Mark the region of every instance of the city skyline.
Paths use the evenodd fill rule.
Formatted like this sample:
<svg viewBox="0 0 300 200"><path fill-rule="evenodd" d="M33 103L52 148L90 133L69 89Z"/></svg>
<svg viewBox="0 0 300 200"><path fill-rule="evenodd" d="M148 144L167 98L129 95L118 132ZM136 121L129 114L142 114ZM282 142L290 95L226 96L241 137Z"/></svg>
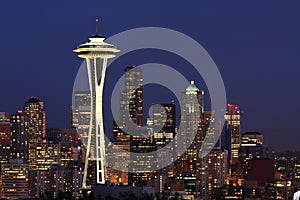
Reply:
<svg viewBox="0 0 300 200"><path fill-rule="evenodd" d="M181 92L181 96L172 101L156 104L161 93L156 90L156 102L152 107L152 114L145 111L144 87L149 81L144 73L148 69L142 66L127 66L124 71L124 89L119 92L119 116L111 121L113 128L104 130L103 89L108 58L113 58L119 50L112 44L105 43L103 36L98 35L98 19L96 19L96 34L89 37L90 42L79 45L75 50L81 58L85 58L84 67L89 87L88 91L79 90L76 81L84 79L77 75L73 92L73 103L68 130L46 128L47 117L45 103L35 96L31 96L25 103L22 110L17 110L15 115L3 112L0 114L2 158L0 180L3 180L0 189L0 196L8 199L21 197L44 198L48 199L59 198L71 198L84 199L88 198L103 199L101 195L111 198L124 195L122 191L127 190L135 195L129 199L137 199L136 195L145 197L163 199L179 195L190 200L196 199L203 200L227 198L246 199L257 197L268 199L292 195L299 186L298 168L300 157L292 157L287 153L283 156L270 150L263 141L263 133L251 131L241 134L241 112L238 105L228 103L225 108L219 107L224 122L217 117L219 112L213 105L216 101L211 100L212 110L207 109L205 105L205 91L197 87L193 79L188 84L169 71L166 75L174 79L181 84L187 84ZM161 83L158 78L154 83L167 87L167 83ZM110 141L105 137L110 132L113 136ZM169 90L176 93L176 89L169 85ZM144 127L143 118L147 118L147 126ZM179 112L180 126L176 123ZM286 181L285 185L280 183Z"/></svg>
<svg viewBox="0 0 300 200"><path fill-rule="evenodd" d="M243 118L246 113L239 107L238 108L240 113L241 111L241 118L240 116L243 125L241 131L240 129L240 134L243 134L249 132L261 132L263 131L254 128L246 130L243 130L243 127L245 123L247 123ZM149 107L155 103L162 104L166 104L171 103L175 105L176 105L175 100L172 98L169 99L165 101L159 100L161 101L154 101L150 103L150 102L146 100L146 97L144 101L148 103L147 104L143 106L150 108ZM287 151L296 151L300 149L290 148L292 147L288 148L277 148L273 146L268 144L269 140L264 143L270 148L276 151L282 152ZM72 123L70 123L70 121L72 118L72 114L70 111L70 113L67 120L69 121L69 123L67 127L53 127L46 125L44 125L48 128L46 129L51 128L49 129L53 128L66 129L72 127ZM106 125L110 123L105 121L105 135L111 138L112 136L110 132L112 132L110 130L111 126L106 127ZM6 110L0 110L0 113L8 113L12 115L17 112L23 112L23 111L19 109L15 109L15 111L14 112L10 112ZM236 105L228 103L227 107L238 106L240 105ZM179 122L180 120L180 116L177 112L176 117ZM30 98L34 98L39 99L39 97L32 95L34 96L29 96ZM144 117L141 121L146 122L147 120L148 119ZM89 91L82 91L84 93ZM47 105L46 104L45 109L47 109ZM194 82L194 80L191 80L191 82ZM46 124L48 124L48 120L46 122ZM21 108L19 107L15 106L17 107L15 108ZM81 115L82 115L82 113L78 113ZM49 117L46 118L48 119Z"/></svg>
<svg viewBox="0 0 300 200"><path fill-rule="evenodd" d="M219 68L223 77L230 103L239 104L244 114L242 118L243 123L242 132L256 130L266 133L265 142L278 149L298 148L297 114L300 110L298 102L300 98L294 86L299 84L297 75L299 71L298 48L300 30L298 24L299 13L298 12L299 2L282 3L278 1L254 2L218 2L216 6L213 2L194 2L189 4L181 5L178 1L172 2L172 6L166 2L132 2L132 6L128 6L125 2L120 2L118 7L109 2L102 4L96 2L87 15L80 16L76 13L81 13L82 3L76 1L71 4L63 2L44 5L38 1L32 2L17 2L21 6L16 6L11 2L5 2L1 8L3 30L1 44L7 48L2 52L3 57L1 66L2 83L0 88L3 93L0 110L14 112L28 96L35 95L47 102L49 119L48 123L50 127L67 127L69 123L72 87L79 61L75 59L71 50L76 47L78 40L82 41L89 35L94 34L94 19L100 17L100 23L99 30L107 37L131 28L147 26L161 26L177 30L185 33L201 43L209 52ZM135 55L131 54L125 59L121 59L116 62L115 68L108 71L117 77L121 75L117 68L128 65L139 65L145 61L161 61L182 70L182 66L186 66L185 62L176 60L169 54L160 55L160 52L154 52L155 57L149 57L146 53L139 52ZM16 45L26 47L28 51L20 53L15 49ZM201 81L190 72L186 72L189 80ZM285 115L289 117L286 121L290 126L280 126ZM116 79L112 78L106 83L112 83ZM33 59L32 52L37 53ZM285 135L283 141L281 135ZM15 60L16 55L19 59Z"/></svg>
<svg viewBox="0 0 300 200"><path fill-rule="evenodd" d="M51 199L172 200L267 199L295 199L296 193L300 193L300 153L298 127L300 94L296 86L300 84L299 72L300 30L300 2L283 2L278 0L254 1L221 1L213 2L197 1L184 3L180 1L132 1L128 2L94 1L87 4L81 1L42 2L35 0L27 2L11 1L1 3L0 10L2 57L0 67L1 80L0 121L0 199Z"/></svg>
<svg viewBox="0 0 300 200"><path fill-rule="evenodd" d="M199 147L204 144L203 137L213 136L216 130L209 129L216 126L208 127L209 123L214 123L214 112L203 109L204 93L196 87L193 80L182 94L183 115L182 119L187 126L180 131L180 137L188 137L191 133L191 126L198 124L195 128L199 131L192 144L183 155L178 155L178 159L165 168L154 170L147 170L141 173L140 169L147 169L154 164L152 158L146 158L143 154L150 150L156 150L168 143L170 138L162 137L161 133L171 134L178 133L175 127L175 104L161 104L167 112L167 123L161 130L156 128L166 116L159 107L153 107L153 119L148 119L150 135L154 139L119 134L122 130L112 130L119 139L112 141L123 149L135 152L140 156L134 158L130 156L129 167L136 167L139 172L133 176L125 171L120 171L110 168L107 180L120 190L127 188L131 191L136 191L130 186L152 187L153 191L149 190L150 193L163 194L167 191L173 191L181 185L181 189L186 197L190 198L193 196L208 199L212 197L219 198L221 189L229 191L227 195L240 199L253 196L269 195L268 199L274 199L273 185L282 190L279 195L291 195L293 190L298 187L299 159L288 154L284 154L286 157L270 152L264 147L263 134L258 132L248 132L241 135L239 131L240 125L240 113L237 105L227 104L226 120L223 135L229 134L231 138L231 144L221 140L204 158L199 158L200 151ZM46 136L40 134L43 132L46 119L45 104L36 97L32 97L24 104L24 115L22 110L17 110L16 115L11 116L12 129L11 142L12 150L27 142L14 137L28 134L29 147L33 151L27 151L29 156L23 154L24 148L18 148L13 151L7 164L7 157L3 162L4 197L15 196L19 195L24 197L27 193L31 196L40 197L50 191L56 196L62 191L67 195L72 195L77 197L83 176L82 169L84 159L81 152L82 146L77 133L74 129L65 130L48 128ZM120 100L121 108L128 98L132 100L129 109L135 121L141 126L141 116L136 115L138 110L136 103L144 100L135 101L129 97L134 89L134 82L138 81L142 85L143 76L140 70L132 71L135 67L126 67L125 72L134 72L126 76L126 89L120 93L125 96ZM76 101L80 102L79 106L85 107L90 95L86 93L76 93ZM1 113L2 127L7 127L8 114ZM16 193L13 186L14 183L23 184L23 189L19 188L20 193ZM114 157L125 159L125 154L114 150ZM101 192L101 188L110 186L106 184L94 185L97 192ZM52 177L58 175L62 181L54 183ZM31 147L30 138L36 139L37 144ZM13 178L16 173L23 175L14 182ZM135 130L128 127L129 123L124 123L125 130ZM282 181L290 181L291 183L286 182L286 188L282 189ZM204 148L211 145L211 140L207 140ZM55 184L59 189L50 189L51 184ZM234 187L236 192L230 193L230 187ZM21 155L20 159L13 159L16 155ZM190 140L181 138L178 142L183 141ZM96 173L91 173L92 177L96 178ZM42 184L35 189L34 184ZM143 95L134 95L138 99ZM266 186L259 190L257 186ZM238 134L240 140L235 142ZM29 177L28 184L24 178ZM194 110L201 115L195 115ZM67 179L68 174L73 179ZM134 94L141 94L142 90ZM35 177L42 177L35 181ZM70 184L69 180L73 180L73 184ZM2 141L5 145L5 136ZM200 104L195 104L196 99ZM5 155L6 151L0 151ZM8 132L5 128L1 130ZM24 120L19 119L24 116ZM109 191L107 195L112 195Z"/></svg>

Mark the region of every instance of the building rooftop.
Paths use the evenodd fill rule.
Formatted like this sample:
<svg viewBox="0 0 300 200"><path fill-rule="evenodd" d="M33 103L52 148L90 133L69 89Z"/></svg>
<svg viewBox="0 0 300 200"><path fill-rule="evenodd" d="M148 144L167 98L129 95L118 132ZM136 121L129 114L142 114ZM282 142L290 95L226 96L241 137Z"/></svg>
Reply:
<svg viewBox="0 0 300 200"><path fill-rule="evenodd" d="M262 133L254 131L248 131L250 132L246 132L241 135L262 135Z"/></svg>
<svg viewBox="0 0 300 200"><path fill-rule="evenodd" d="M38 97L34 96L30 97L30 98L27 103L39 103L40 101Z"/></svg>
<svg viewBox="0 0 300 200"><path fill-rule="evenodd" d="M193 79L190 84L187 88L186 91L189 91L196 92L200 91L198 87L195 85Z"/></svg>

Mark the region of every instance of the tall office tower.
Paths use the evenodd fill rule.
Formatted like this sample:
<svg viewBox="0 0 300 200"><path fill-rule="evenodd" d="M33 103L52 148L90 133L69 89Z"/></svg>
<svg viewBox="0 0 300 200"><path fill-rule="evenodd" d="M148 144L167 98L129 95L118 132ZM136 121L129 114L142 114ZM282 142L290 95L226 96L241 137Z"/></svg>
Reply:
<svg viewBox="0 0 300 200"><path fill-rule="evenodd" d="M143 82L143 78L142 69L138 67L133 66L129 66L125 68L125 87L123 91L121 92L120 97L120 118L118 122L118 124L121 128L125 127L128 130L134 129L134 127L129 127L127 126L131 123L128 123L128 119L131 119L136 126L141 127L143 126L143 86L142 88Z"/></svg>
<svg viewBox="0 0 300 200"><path fill-rule="evenodd" d="M157 165L159 169L150 178L148 185L154 186L156 192L163 193L165 189L166 184L168 184L174 176L174 168L173 163L176 157L174 149L175 148L175 144L170 145L169 143L171 142L176 134L176 106L172 100L172 103L164 104L156 104L152 106L152 118L147 119L148 131L148 135L153 135L154 142L157 148L164 148L164 151L161 152L161 157L166 159L157 160Z"/></svg>
<svg viewBox="0 0 300 200"><path fill-rule="evenodd" d="M78 133L79 133L82 140L87 141L88 139L89 127L90 123L91 105L91 95L89 91L76 91L73 96L74 96L73 102L72 113L72 122L71 126L72 128L76 128Z"/></svg>
<svg viewBox="0 0 300 200"><path fill-rule="evenodd" d="M154 135L154 142L158 148L165 148L166 155L161 156L169 159L158 160L158 166L168 166L158 171L160 176L164 175L165 176L170 176L170 174L174 174L174 166L169 165L174 162L176 157L176 154L174 150L175 144L166 148L165 146L172 141L175 136L177 131L176 124L176 106L172 100L172 103L166 104L157 104L153 106L153 119L147 122L152 124L147 126L151 128L149 135ZM165 177L159 177L164 179ZM164 186L159 186L162 187Z"/></svg>
<svg viewBox="0 0 300 200"><path fill-rule="evenodd" d="M215 137L216 127L215 120L214 111L204 111L203 128L203 140L205 137L205 145L201 146L201 148L200 152L210 152L210 148L212 151L216 151L220 149L220 140L219 142L215 144ZM202 158L199 158L199 162L197 168L197 188L199 192L199 196L203 198L207 197L209 196L208 191L208 182L209 184L208 177L209 172L208 168L210 163L209 162L211 155L212 154L209 154ZM206 148L208 149L203 149ZM228 164L228 159L227 162Z"/></svg>
<svg viewBox="0 0 300 200"><path fill-rule="evenodd" d="M171 142L175 135L176 125L176 108L174 103L170 104L158 104L153 106L153 117L152 126L154 133L154 140L156 144L158 147L162 147L170 142Z"/></svg>
<svg viewBox="0 0 300 200"><path fill-rule="evenodd" d="M115 57L115 54L120 51L113 45L106 43L103 36L98 35L98 18L96 21L96 34L88 39L91 41L80 45L73 51L78 53L78 57L85 59L87 66L88 77L90 89L91 99L90 105L91 105L90 119L90 123L88 137L87 141L83 141L87 147L84 172L83 183L83 188L86 188L87 186L88 169L89 163L96 162L96 184L105 184L107 177L106 178L105 149L105 139L103 117L103 93L106 71L107 63L108 59Z"/></svg>
<svg viewBox="0 0 300 200"><path fill-rule="evenodd" d="M227 110L225 114L225 125L228 127L225 127L225 134L230 135L231 140L229 152L230 162L230 171L231 175L234 175L237 171L237 167L239 160L239 153L241 141L241 126L240 128L241 120L241 111L240 111L238 106L232 104L228 104L228 106Z"/></svg>
<svg viewBox="0 0 300 200"><path fill-rule="evenodd" d="M146 146L153 148L153 143L149 143L149 139L147 138L138 137L138 132L137 128L143 127L143 91L142 87L143 83L143 78L142 69L138 67L134 66L127 66L125 70L124 90L121 91L120 96L120 114L118 120L114 121L113 126L113 141L114 146L113 157L114 159L108 159L124 171L131 171L136 169L140 166L134 166L139 163L134 164L129 161L131 161L140 159L141 160L144 158L130 158L129 151L139 152L143 152L147 151ZM143 173L139 174L135 173L128 174L127 172L123 172L110 169L110 181L114 182L118 182L118 184L128 184L132 185L136 184L139 185L146 184L146 178L147 176ZM141 166L147 165L147 162L141 162ZM143 181L137 181L137 179L143 179ZM122 183L119 182L122 180Z"/></svg>
<svg viewBox="0 0 300 200"><path fill-rule="evenodd" d="M218 141L215 145L215 132L218 131L217 128L215 121L214 111L205 111L204 113L203 134L205 137L205 148L207 148L211 149L215 147L220 147L220 141Z"/></svg>
<svg viewBox="0 0 300 200"><path fill-rule="evenodd" d="M0 112L0 149L0 164L2 163L6 163L9 161L10 149L10 136L11 132L10 125L10 113Z"/></svg>
<svg viewBox="0 0 300 200"><path fill-rule="evenodd" d="M28 151L28 144L29 140L28 125L28 116L26 115L25 114L23 110L17 110L16 114L11 115L10 120L11 125L10 146L11 151L10 152L10 159L22 159L24 163L28 163L28 156L29 158Z"/></svg>
<svg viewBox="0 0 300 200"><path fill-rule="evenodd" d="M143 126L143 84L143 80L142 69L138 67L130 66L125 68L125 86L124 90L120 93L120 121L117 123L120 123L120 128L124 129L126 134L131 135L130 140L130 151L137 154L131 154L129 165L129 170L133 173L129 173L128 177L128 181L129 185L146 186L148 181L149 177L154 171L152 170L156 164L153 160L154 158L144 153L147 153L156 150L156 146L151 135L145 130L136 130ZM127 120L131 118L133 123L131 123Z"/></svg>
<svg viewBox="0 0 300 200"><path fill-rule="evenodd" d="M192 144L186 152L184 156L187 159L197 159L197 147L199 150L203 137L202 133L203 129L204 105L204 92L198 89L192 80L191 83L187 88L182 94L181 122L180 127L179 139L182 139L176 144L180 147L181 143L186 144L187 142ZM196 135L196 138L191 136Z"/></svg>
<svg viewBox="0 0 300 200"><path fill-rule="evenodd" d="M2 173L3 191L3 195L5 199L15 199L28 198L28 164L24 164L22 159L12 159L11 158L10 163L4 164L1 167Z"/></svg>
<svg viewBox="0 0 300 200"><path fill-rule="evenodd" d="M202 143L203 139L203 130L204 104L204 92L198 89L192 80L191 83L187 88L182 94L181 113L181 118L180 131L178 137L178 148L181 150L186 143L191 143L190 147L186 151L176 162L177 177L183 177L184 180L184 174L188 174L188 176L194 176L190 173L197 175L197 171L200 166L200 162L199 153ZM199 195L197 193L198 183L200 182L199 178L196 178L192 188L189 188L189 191L186 190L187 194ZM196 135L195 138L191 136Z"/></svg>
<svg viewBox="0 0 300 200"><path fill-rule="evenodd" d="M29 153L28 157L29 169L36 169L36 167L35 163L37 162L36 145L39 137L45 137L46 135L46 114L44 104L44 102L42 102L36 97L32 97L25 103L24 110L24 114L27 115L27 129L29 137L29 143L28 141L29 149Z"/></svg>

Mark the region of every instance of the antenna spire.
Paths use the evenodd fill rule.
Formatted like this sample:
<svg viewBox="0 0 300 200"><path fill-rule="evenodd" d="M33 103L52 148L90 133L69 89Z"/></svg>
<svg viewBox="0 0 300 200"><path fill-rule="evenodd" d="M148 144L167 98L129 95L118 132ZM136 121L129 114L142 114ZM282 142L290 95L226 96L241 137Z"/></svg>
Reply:
<svg viewBox="0 0 300 200"><path fill-rule="evenodd" d="M99 20L100 19L96 18L96 35L98 35L98 24Z"/></svg>

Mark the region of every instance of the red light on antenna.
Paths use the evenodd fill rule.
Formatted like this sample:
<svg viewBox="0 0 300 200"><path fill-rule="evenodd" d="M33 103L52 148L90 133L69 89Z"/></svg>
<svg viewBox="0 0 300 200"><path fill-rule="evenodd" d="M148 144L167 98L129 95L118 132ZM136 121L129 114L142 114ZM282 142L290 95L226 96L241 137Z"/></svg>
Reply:
<svg viewBox="0 0 300 200"><path fill-rule="evenodd" d="M96 22L100 21L98 20L100 19L96 18Z"/></svg>
<svg viewBox="0 0 300 200"><path fill-rule="evenodd" d="M227 105L228 107L232 107L233 105L228 103Z"/></svg>
<svg viewBox="0 0 300 200"><path fill-rule="evenodd" d="M238 110L238 106L235 106L235 110Z"/></svg>

